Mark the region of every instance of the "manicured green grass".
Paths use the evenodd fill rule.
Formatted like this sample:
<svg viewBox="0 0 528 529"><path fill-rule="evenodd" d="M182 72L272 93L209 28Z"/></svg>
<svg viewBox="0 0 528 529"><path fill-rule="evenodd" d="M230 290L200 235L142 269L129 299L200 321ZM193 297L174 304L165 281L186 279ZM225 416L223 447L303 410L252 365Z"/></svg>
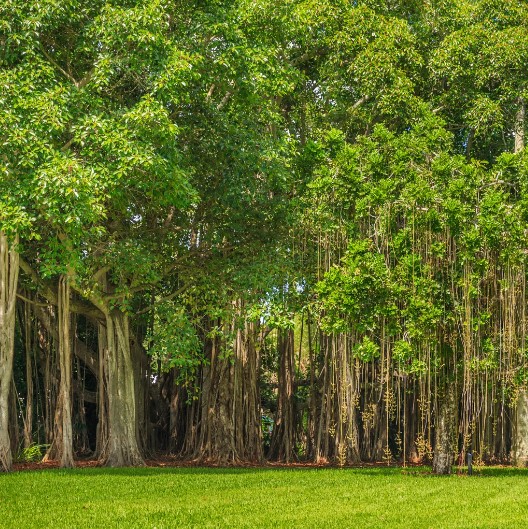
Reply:
<svg viewBox="0 0 528 529"><path fill-rule="evenodd" d="M213 528L380 528L472 528L526 528L528 524L528 471L512 469L484 469L481 474L470 477L463 476L437 477L427 474L424 469L407 471L397 468L333 469L230 469L174 468L112 469L88 468L70 471L51 470L0 475L0 527L5 528Z"/></svg>

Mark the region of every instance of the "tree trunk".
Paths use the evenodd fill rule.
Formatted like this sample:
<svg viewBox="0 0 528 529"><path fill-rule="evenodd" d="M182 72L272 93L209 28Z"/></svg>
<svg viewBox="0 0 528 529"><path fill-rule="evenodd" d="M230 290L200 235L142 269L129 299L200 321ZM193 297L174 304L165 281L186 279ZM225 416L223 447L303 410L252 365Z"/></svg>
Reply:
<svg viewBox="0 0 528 529"><path fill-rule="evenodd" d="M416 441L417 440L419 413L420 415L419 405L417 401L417 389L416 384L413 384L413 390L412 394L407 395L406 404L407 409L403 412L406 413L406 434L407 461L411 463L424 463L419 453ZM403 391L407 391L405 387Z"/></svg>
<svg viewBox="0 0 528 529"><path fill-rule="evenodd" d="M60 464L62 468L70 468L74 466L73 449L72 414L72 401L71 397L72 393L72 366L71 333L70 292L70 286L68 277L63 276L59 279L58 302L59 332L60 337L59 346L59 359L61 380L59 389L60 399L63 403L62 416L62 451L60 459Z"/></svg>
<svg viewBox="0 0 528 529"><path fill-rule="evenodd" d="M44 459L59 460L61 468L70 468L74 467L73 446L72 415L72 402L71 398L72 390L71 318L70 307L70 290L69 279L65 276L61 276L59 280L58 297L58 315L59 339L58 348L60 380L58 397L55 410L53 441Z"/></svg>
<svg viewBox="0 0 528 529"><path fill-rule="evenodd" d="M234 335L232 353L220 336L207 341L206 348L209 358L209 364L202 367L200 400L191 406L185 436L183 454L199 461L214 462L218 464L231 464L239 462L260 462L262 458L262 444L260 398L258 388L259 357L255 345L257 332L253 325L246 323L243 329L237 329L237 315L229 325L228 335ZM171 422L175 424L175 417Z"/></svg>
<svg viewBox="0 0 528 529"><path fill-rule="evenodd" d="M128 316L116 308L106 313L107 348L108 348L106 357L108 370L108 422L109 430L107 450L105 456L105 465L112 467L135 466L145 465L138 446L137 431L136 395L134 385L134 373L133 369L129 336L129 327Z"/></svg>
<svg viewBox="0 0 528 529"><path fill-rule="evenodd" d="M185 432L188 416L192 411L192 407L186 404L187 398L186 389L183 385L179 383L176 368L172 368L169 378L168 385L169 411L169 432L168 449L170 454L176 454L182 451L185 440Z"/></svg>
<svg viewBox="0 0 528 529"><path fill-rule="evenodd" d="M108 344L106 327L102 324L98 324L98 347L99 351L98 372L97 402L98 408L98 420L96 434L96 448L95 455L97 459L103 460L106 456L108 444L108 404L107 381L106 373Z"/></svg>
<svg viewBox="0 0 528 529"><path fill-rule="evenodd" d="M31 304L25 302L24 307L25 348L26 362L26 385L27 389L26 396L26 405L24 427L24 447L29 448L33 441L33 408L34 394L33 371L33 349L34 345Z"/></svg>
<svg viewBox="0 0 528 529"><path fill-rule="evenodd" d="M349 337L345 334L340 334L336 339L336 394L337 402L335 422L336 422L336 435L335 452L334 456L340 466L347 464L355 464L360 461L359 446L359 436L356 417L356 406L359 399L355 385L355 379L353 375L353 360L350 356L349 351Z"/></svg>
<svg viewBox="0 0 528 529"><path fill-rule="evenodd" d="M524 388L519 391L515 408L513 435L512 443L513 445L513 461L516 466L528 466L528 391ZM518 153L524 149L525 143L525 134L524 130L525 122L525 102L523 98L519 98L514 131L515 139L514 152Z"/></svg>
<svg viewBox="0 0 528 529"><path fill-rule="evenodd" d="M278 404L272 436L270 450L270 458L288 463L295 457L295 435L294 398L293 390L294 384L294 337L293 330L282 331L278 329L278 342L279 366L278 381L279 385L278 392Z"/></svg>
<svg viewBox="0 0 528 529"><path fill-rule="evenodd" d="M9 434L11 446L11 450L12 454L17 452L18 448L20 445L20 431L18 418L19 414L19 397L14 378L12 378L12 386L9 399L9 404L10 408L9 415Z"/></svg>
<svg viewBox="0 0 528 529"><path fill-rule="evenodd" d="M240 353L242 363L243 385L242 389L243 401L243 442L245 457L250 460L260 462L263 458L261 402L259 386L260 357L256 347L258 329L254 323L246 323L245 332L239 331L238 334Z"/></svg>
<svg viewBox="0 0 528 529"><path fill-rule="evenodd" d="M435 442L433 462L433 472L437 474L450 474L454 460L454 441L456 429L456 401L454 387L454 383L446 388L444 396L439 404L438 414L435 426Z"/></svg>
<svg viewBox="0 0 528 529"><path fill-rule="evenodd" d="M515 466L524 467L528 467L528 393L526 389L522 389L519 393L514 413L513 444L513 462Z"/></svg>
<svg viewBox="0 0 528 529"><path fill-rule="evenodd" d="M131 336L131 350L134 381L136 409L136 425L138 429L136 435L138 442L138 447L141 454L147 454L153 449L150 445L151 431L152 431L150 414L149 411L150 397L148 389L148 384L151 376L149 359L136 336Z"/></svg>
<svg viewBox="0 0 528 529"><path fill-rule="evenodd" d="M81 364L80 360L73 353L73 357L75 361L77 377L75 380L75 390L76 398L74 404L74 418L73 423L75 426L73 433L73 440L74 452L84 456L92 454L89 437L86 417L85 400L88 396L88 392L86 391L85 376L86 373Z"/></svg>
<svg viewBox="0 0 528 529"><path fill-rule="evenodd" d="M15 315L16 297L19 268L19 257L16 247L18 241L16 238L14 244L10 249L7 237L4 233L0 231L0 471L10 471L12 467L12 456L9 433L9 400L13 369L15 324L16 319Z"/></svg>
<svg viewBox="0 0 528 529"><path fill-rule="evenodd" d="M214 339L211 354L211 365L204 369L204 385L208 390L204 395L205 400L201 410L201 419L198 427L200 431L196 455L197 460L213 461L222 464L227 464L239 461L240 457L236 450L235 442L234 411L233 405L234 383L234 365L237 359L228 357L222 349L218 339Z"/></svg>
<svg viewBox="0 0 528 529"><path fill-rule="evenodd" d="M332 339L320 332L318 337L319 345L322 354L322 358L319 373L319 378L322 378L322 383L316 394L314 414L316 418L315 423L314 460L316 463L327 462L329 457L328 448L328 438L333 428L331 424L331 388L332 380L330 372L331 370L331 360L330 356L332 345Z"/></svg>
<svg viewBox="0 0 528 529"><path fill-rule="evenodd" d="M45 443L50 445L53 441L53 415L52 402L56 402L58 393L57 390L56 365L56 356L52 342L50 333L41 325L39 329L39 345L40 349L39 360L41 367L40 369L43 375L43 385L44 403L42 411L43 415ZM53 320L55 320L55 315L51 314Z"/></svg>

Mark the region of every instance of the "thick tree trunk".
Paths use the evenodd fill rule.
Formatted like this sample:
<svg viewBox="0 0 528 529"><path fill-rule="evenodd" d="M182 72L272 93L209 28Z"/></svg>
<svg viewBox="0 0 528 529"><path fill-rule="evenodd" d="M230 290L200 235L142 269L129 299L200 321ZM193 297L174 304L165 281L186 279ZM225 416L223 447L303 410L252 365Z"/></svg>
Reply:
<svg viewBox="0 0 528 529"><path fill-rule="evenodd" d="M97 459L103 460L107 452L108 442L108 403L107 380L105 369L107 365L107 354L108 350L107 329L103 324L98 324L98 350L99 348L98 373L97 402L98 408L98 421L96 433L96 448L95 455Z"/></svg>
<svg viewBox="0 0 528 529"><path fill-rule="evenodd" d="M17 239L14 243L14 247L9 247L7 236L0 230L0 471L10 471L12 467L12 459L11 444L9 434L9 400L13 369L15 324L16 318L15 313L19 266L19 256L16 249Z"/></svg>
<svg viewBox="0 0 528 529"><path fill-rule="evenodd" d="M178 383L177 378L176 369L174 368L170 371L169 386L170 391L169 396L169 438L168 445L169 453L176 454L182 450L183 446L186 421L185 421L187 413L191 411L191 407L185 405L186 396L185 389Z"/></svg>
<svg viewBox="0 0 528 529"><path fill-rule="evenodd" d="M454 460L454 456L455 446L454 441L456 433L456 394L453 383L445 389L445 394L439 404L439 408L435 426L435 442L433 462L433 472L437 474L450 474Z"/></svg>
<svg viewBox="0 0 528 529"><path fill-rule="evenodd" d="M236 463L240 458L235 446L235 437L233 401L234 365L236 359L228 357L222 350L218 339L213 339L209 366L204 367L202 405L200 409L200 418L197 426L198 436L195 454L195 459L199 461L212 461L222 464Z"/></svg>
<svg viewBox="0 0 528 529"><path fill-rule="evenodd" d="M237 437L242 437L242 446L239 447L239 452L243 449L244 457L249 460L258 462L262 461L263 456L261 402L259 388L259 372L260 368L259 355L256 346L258 331L254 323L246 323L245 332L238 330L237 339L242 368L242 389L241 393L242 397L243 415L243 435Z"/></svg>
<svg viewBox="0 0 528 529"><path fill-rule="evenodd" d="M528 466L528 391L525 389L521 389L518 394L515 409L512 445L513 461L516 466ZM525 134L524 130L525 124L525 102L523 98L519 98L514 131L515 139L514 152L518 153L524 149L525 143Z"/></svg>
<svg viewBox="0 0 528 529"><path fill-rule="evenodd" d="M71 332L70 293L70 287L69 280L66 276L62 276L59 280L58 301L59 333L60 337L59 346L59 360L61 381L59 391L61 400L63 404L62 409L62 452L60 455L60 464L62 468L70 468L74 466L73 447L72 416L72 402L71 398L72 392L72 365Z"/></svg>
<svg viewBox="0 0 528 529"><path fill-rule="evenodd" d="M513 442L513 462L515 466L524 467L528 467L528 392L526 389L522 389L519 393L514 413Z"/></svg>
<svg viewBox="0 0 528 529"><path fill-rule="evenodd" d="M207 461L222 464L231 464L239 462L258 462L262 460L262 444L260 400L258 385L259 359L255 345L256 331L251 325L246 324L244 328L236 330L236 320L232 321L229 329L235 336L232 352L227 353L225 345L217 336L206 346L209 351L209 364L202 368L200 401L193 404L185 433L184 454L198 461Z"/></svg>
<svg viewBox="0 0 528 529"><path fill-rule="evenodd" d="M145 465L139 449L137 437L138 429L137 425L136 394L134 386L134 375L129 336L129 327L128 316L117 309L113 309L106 314L106 320L108 347L107 357L108 377L108 420L109 431L107 449L105 456L105 464L112 467L135 466Z"/></svg>
<svg viewBox="0 0 528 529"><path fill-rule="evenodd" d="M229 463L240 461L241 455L237 452L235 444L235 419L242 419L238 417L235 418L233 397L235 392L235 383L234 376L236 360L232 362L230 358L221 358L218 362L218 367L217 372L219 375L217 382L216 404L211 400L208 411L209 423L209 428L207 434L207 450L208 458L212 460L216 460L221 463Z"/></svg>
<svg viewBox="0 0 528 529"><path fill-rule="evenodd" d="M359 437L356 416L356 407L359 399L353 374L353 361L350 357L349 352L348 335L342 334L336 338L336 396L337 400L336 415L336 430L335 457L339 465L350 464L354 464L360 462L359 445Z"/></svg>
<svg viewBox="0 0 528 529"><path fill-rule="evenodd" d="M59 280L58 297L58 315L59 339L58 348L60 380L58 397L55 410L53 441L45 459L60 460L61 468L70 468L74 467L73 446L72 415L72 366L71 333L70 292L69 279L65 276L61 276Z"/></svg>
<svg viewBox="0 0 528 529"><path fill-rule="evenodd" d="M278 377L278 404L272 436L270 448L270 458L288 463L296 457L295 450L295 434L294 397L293 391L294 385L294 337L293 330L278 331L278 339L279 370Z"/></svg>
<svg viewBox="0 0 528 529"><path fill-rule="evenodd" d="M135 336L131 336L131 346L132 364L134 379L134 385L136 397L136 413L137 417L136 422L137 429L136 437L138 441L138 447L141 454L148 454L151 449L155 449L148 440L151 439L152 429L149 410L150 398L148 388L148 384L151 376L150 367L150 363L145 351Z"/></svg>

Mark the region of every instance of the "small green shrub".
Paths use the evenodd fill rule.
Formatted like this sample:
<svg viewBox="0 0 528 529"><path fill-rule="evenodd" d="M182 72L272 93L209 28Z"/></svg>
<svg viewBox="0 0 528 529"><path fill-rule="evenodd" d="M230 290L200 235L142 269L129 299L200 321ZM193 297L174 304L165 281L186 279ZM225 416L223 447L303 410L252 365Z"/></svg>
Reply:
<svg viewBox="0 0 528 529"><path fill-rule="evenodd" d="M37 462L41 460L44 454L50 445L44 444L31 443L28 447L20 448L15 457L15 462Z"/></svg>

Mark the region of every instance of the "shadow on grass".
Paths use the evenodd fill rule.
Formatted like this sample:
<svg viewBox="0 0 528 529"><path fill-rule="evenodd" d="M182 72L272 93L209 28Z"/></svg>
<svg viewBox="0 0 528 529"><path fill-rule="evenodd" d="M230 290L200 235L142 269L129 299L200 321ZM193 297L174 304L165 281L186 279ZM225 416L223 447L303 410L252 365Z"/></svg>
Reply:
<svg viewBox="0 0 528 529"><path fill-rule="evenodd" d="M403 475L414 477L421 477L442 479L457 478L465 478L469 479L488 478L492 477L496 478L519 477L528 478L528 468L524 469L515 467L483 467L474 469L472 475L468 475L466 467L453 467L452 473L447 475L438 475L433 473L431 467L414 467L416 468L401 469Z"/></svg>
<svg viewBox="0 0 528 529"><path fill-rule="evenodd" d="M215 475L213 476L228 475L271 474L308 473L319 474L355 474L359 476L372 476L384 477L401 475L403 469L399 467L346 467L342 468L330 467L282 467L264 466L262 467L129 467L119 468L97 467L69 469L48 469L43 472L89 477L98 476L149 477L164 475L192 476Z"/></svg>
<svg viewBox="0 0 528 529"><path fill-rule="evenodd" d="M528 468L508 467L484 467L479 473L484 476L489 477L521 477L528 478Z"/></svg>
<svg viewBox="0 0 528 529"><path fill-rule="evenodd" d="M467 476L467 469L454 467L451 475L437 475L433 473L431 467L403 467L397 466L385 467L375 466L338 468L334 467L301 467L297 466L287 467L264 466L260 467L213 467L197 466L189 467L162 466L158 467L130 467L120 468L94 467L67 469L45 469L37 470L38 473L51 473L69 476L74 475L80 477L106 476L147 478L163 475L186 476L227 476L263 474L280 474L301 473L347 475L354 474L358 476L387 477L413 477L442 479L459 478L474 479L483 477L490 478L521 477L528 478L528 469L509 467L486 467L475 469L472 476ZM20 473L34 473L26 470Z"/></svg>

